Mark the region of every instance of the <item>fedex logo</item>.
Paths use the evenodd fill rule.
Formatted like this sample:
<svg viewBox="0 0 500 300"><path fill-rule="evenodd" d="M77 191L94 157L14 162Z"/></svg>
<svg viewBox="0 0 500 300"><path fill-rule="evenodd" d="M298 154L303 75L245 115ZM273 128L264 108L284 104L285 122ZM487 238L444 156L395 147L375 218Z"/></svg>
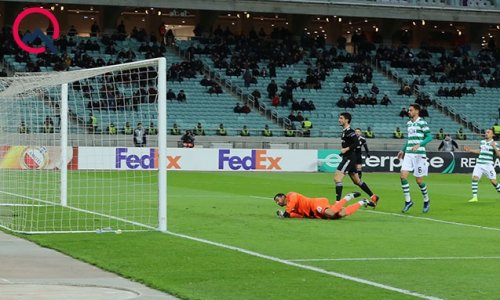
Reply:
<svg viewBox="0 0 500 300"><path fill-rule="evenodd" d="M129 169L133 170L137 169L144 170L151 170L158 169L158 154L157 150L153 148L149 149L149 153L143 155L131 154L128 153L128 148L116 148L115 163L115 169ZM167 169L181 169L180 160L182 156L167 156L168 162Z"/></svg>
<svg viewBox="0 0 500 300"><path fill-rule="evenodd" d="M145 154L141 156L134 154L128 154L128 148L116 148L116 156L115 167L118 169L126 168L127 169L132 169L132 170L140 168L141 169L153 169L157 168L157 157L156 150L152 148L149 150L149 154ZM125 166L121 167L123 163Z"/></svg>
<svg viewBox="0 0 500 300"><path fill-rule="evenodd" d="M283 157L275 157L267 156L267 150L252 150L249 156L243 156L241 157L237 155L231 157L231 150L227 149L219 149L218 169L221 170L225 169L226 165L232 170L241 170L239 169L248 170L281 170L280 162Z"/></svg>

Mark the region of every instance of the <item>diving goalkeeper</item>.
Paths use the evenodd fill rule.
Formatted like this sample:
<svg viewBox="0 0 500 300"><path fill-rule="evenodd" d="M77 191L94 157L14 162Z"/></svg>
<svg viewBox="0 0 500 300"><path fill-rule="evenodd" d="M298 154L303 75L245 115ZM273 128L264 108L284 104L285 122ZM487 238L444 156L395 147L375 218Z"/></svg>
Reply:
<svg viewBox="0 0 500 300"><path fill-rule="evenodd" d="M327 219L339 219L350 215L356 212L361 207L375 207L377 203L371 200L363 199L353 204L346 207L343 207L347 202L361 195L359 192L353 192L346 195L332 206L327 198L310 198L295 192L290 192L286 194L279 193L274 196L274 200L276 204L282 207L286 207L285 211L279 210L277 212L278 217L283 218L304 218Z"/></svg>

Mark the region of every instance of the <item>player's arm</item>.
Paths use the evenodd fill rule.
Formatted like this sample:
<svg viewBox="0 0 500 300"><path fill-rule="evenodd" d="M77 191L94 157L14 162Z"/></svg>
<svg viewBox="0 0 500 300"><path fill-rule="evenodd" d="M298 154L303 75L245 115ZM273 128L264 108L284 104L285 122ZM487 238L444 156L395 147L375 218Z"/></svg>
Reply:
<svg viewBox="0 0 500 300"><path fill-rule="evenodd" d="M478 149L473 149L467 146L464 146L464 151L471 153L478 154L480 154L480 150Z"/></svg>
<svg viewBox="0 0 500 300"><path fill-rule="evenodd" d="M432 142L432 135L428 129L427 127L427 130L424 131L424 138L422 142L413 146L412 149L412 151L416 151L421 147L425 147L431 140Z"/></svg>
<svg viewBox="0 0 500 300"><path fill-rule="evenodd" d="M286 218L302 218L304 217L300 214L296 213L295 209L297 206L299 199L298 200L298 195L295 193L291 193L287 194L287 203L285 212L283 213L283 217Z"/></svg>
<svg viewBox="0 0 500 300"><path fill-rule="evenodd" d="M369 151L366 141L363 145L363 146L365 150L366 156L369 157L370 157Z"/></svg>
<svg viewBox="0 0 500 300"><path fill-rule="evenodd" d="M497 143L493 141L491 144L492 147L496 156L499 157L500 157L500 150Z"/></svg>
<svg viewBox="0 0 500 300"><path fill-rule="evenodd" d="M406 149L408 142L406 142L403 146L401 150L398 152L397 157L399 159L403 159L404 155L406 151Z"/></svg>
<svg viewBox="0 0 500 300"><path fill-rule="evenodd" d="M452 146L456 148L457 149L459 149L459 147L457 143L455 142L457 141L452 140Z"/></svg>
<svg viewBox="0 0 500 300"><path fill-rule="evenodd" d="M341 149L341 151L343 154L351 150L354 150L359 144L359 140L356 134L355 134L353 130L349 136L349 143L347 147Z"/></svg>
<svg viewBox="0 0 500 300"><path fill-rule="evenodd" d="M441 150L444 146L444 141L442 141L439 146L438 149L439 150Z"/></svg>

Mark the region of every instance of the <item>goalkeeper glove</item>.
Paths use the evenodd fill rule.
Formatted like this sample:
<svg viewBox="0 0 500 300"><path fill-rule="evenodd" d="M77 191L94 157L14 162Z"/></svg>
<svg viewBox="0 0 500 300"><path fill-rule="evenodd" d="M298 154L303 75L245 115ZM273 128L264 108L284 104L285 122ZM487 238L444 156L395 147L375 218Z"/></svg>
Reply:
<svg viewBox="0 0 500 300"><path fill-rule="evenodd" d="M279 209L276 213L279 218L284 218L285 216L285 212L284 212L280 210Z"/></svg>

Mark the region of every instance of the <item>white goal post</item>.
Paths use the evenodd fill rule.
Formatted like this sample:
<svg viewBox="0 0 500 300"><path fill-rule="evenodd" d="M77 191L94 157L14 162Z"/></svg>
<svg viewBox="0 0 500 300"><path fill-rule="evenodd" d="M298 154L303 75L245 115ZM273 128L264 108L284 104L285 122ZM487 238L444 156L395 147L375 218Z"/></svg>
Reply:
<svg viewBox="0 0 500 300"><path fill-rule="evenodd" d="M18 73L15 77L0 78L0 228L23 233L113 232L152 230L167 231L167 151L166 60L164 57L103 67L62 72L36 73Z"/></svg>

